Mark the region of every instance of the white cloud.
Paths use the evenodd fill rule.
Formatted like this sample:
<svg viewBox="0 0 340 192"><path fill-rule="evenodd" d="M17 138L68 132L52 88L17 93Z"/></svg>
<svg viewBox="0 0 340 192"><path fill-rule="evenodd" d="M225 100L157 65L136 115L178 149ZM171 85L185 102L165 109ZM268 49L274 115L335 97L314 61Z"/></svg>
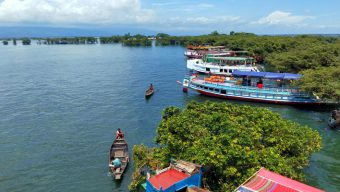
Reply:
<svg viewBox="0 0 340 192"><path fill-rule="evenodd" d="M201 8L212 8L216 6L212 4L211 4L198 4L197 6Z"/></svg>
<svg viewBox="0 0 340 192"><path fill-rule="evenodd" d="M139 0L3 0L0 4L0 23L38 23L61 24L125 24L146 23L152 21L154 17L153 11L141 8Z"/></svg>
<svg viewBox="0 0 340 192"><path fill-rule="evenodd" d="M168 19L168 22L173 23L177 23L193 25L207 25L226 24L231 24L236 23L240 21L240 17L238 16L221 16L211 17L207 17L201 16L203 17L189 17L185 18L179 17L175 17Z"/></svg>
<svg viewBox="0 0 340 192"><path fill-rule="evenodd" d="M301 23L307 19L310 19L314 17L308 16L302 16L292 15L292 13L288 12L278 11L274 11L267 16L262 18L257 21L251 22L253 24L275 25L296 25Z"/></svg>

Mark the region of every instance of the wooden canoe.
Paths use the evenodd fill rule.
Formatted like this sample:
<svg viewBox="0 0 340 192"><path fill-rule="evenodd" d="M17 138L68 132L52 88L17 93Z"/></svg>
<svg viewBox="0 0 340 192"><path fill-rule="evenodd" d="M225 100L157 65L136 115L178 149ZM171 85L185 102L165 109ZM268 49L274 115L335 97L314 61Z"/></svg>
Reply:
<svg viewBox="0 0 340 192"><path fill-rule="evenodd" d="M147 98L153 95L154 91L154 88L149 87L146 91L145 94L146 99Z"/></svg>
<svg viewBox="0 0 340 192"><path fill-rule="evenodd" d="M128 146L128 145L124 138L120 139L115 139L112 145L111 146L109 156L109 165L111 165L111 163L115 158L119 158L121 162L121 164L120 168L115 168L111 166L109 166L113 174L112 175L115 179L120 180L127 166L129 161Z"/></svg>

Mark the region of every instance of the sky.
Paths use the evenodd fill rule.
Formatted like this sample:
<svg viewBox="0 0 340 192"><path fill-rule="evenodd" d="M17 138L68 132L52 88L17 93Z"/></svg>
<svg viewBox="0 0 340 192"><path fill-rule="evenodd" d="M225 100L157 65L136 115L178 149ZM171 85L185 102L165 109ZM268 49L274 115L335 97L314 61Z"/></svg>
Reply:
<svg viewBox="0 0 340 192"><path fill-rule="evenodd" d="M0 27L46 27L79 28L102 30L113 30L117 28L133 30L136 29L142 29L156 33L160 32L178 35L189 35L208 34L216 30L220 33L229 33L230 31L245 32L249 32L259 34L340 34L340 0L253 0L143 0L0 0Z"/></svg>

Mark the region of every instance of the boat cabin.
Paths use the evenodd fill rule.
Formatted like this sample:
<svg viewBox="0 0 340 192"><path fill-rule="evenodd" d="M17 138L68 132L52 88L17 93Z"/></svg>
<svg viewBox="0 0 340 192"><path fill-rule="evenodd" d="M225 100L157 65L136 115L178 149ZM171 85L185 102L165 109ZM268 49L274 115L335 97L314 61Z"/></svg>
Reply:
<svg viewBox="0 0 340 192"><path fill-rule="evenodd" d="M208 63L213 63L224 66L225 65L251 65L255 64L254 59L255 58L249 57L223 57L216 55L218 56L212 55L207 55L203 60Z"/></svg>
<svg viewBox="0 0 340 192"><path fill-rule="evenodd" d="M235 81L236 85L249 86L260 88L260 89L265 88L270 88L291 89L297 89L291 84L293 80L297 80L301 78L301 74L283 73L262 72L248 71L243 71L235 70L232 74L235 79Z"/></svg>

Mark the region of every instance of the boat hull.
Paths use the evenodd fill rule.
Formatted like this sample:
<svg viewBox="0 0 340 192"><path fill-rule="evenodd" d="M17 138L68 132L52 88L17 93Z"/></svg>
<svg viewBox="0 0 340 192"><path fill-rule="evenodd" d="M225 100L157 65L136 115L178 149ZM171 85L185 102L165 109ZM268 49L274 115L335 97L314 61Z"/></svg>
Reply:
<svg viewBox="0 0 340 192"><path fill-rule="evenodd" d="M237 96L223 95L210 92L201 90L195 90L199 93L203 95L225 99L235 100L246 101L254 102L269 103L274 104L291 105L310 106L325 105L325 103L315 102L308 102L288 101L270 100L255 98L253 98Z"/></svg>
<svg viewBox="0 0 340 192"><path fill-rule="evenodd" d="M243 101L257 102L264 103L278 104L285 105L301 105L308 106L321 105L325 105L324 103L316 102L301 102L287 101L269 100L253 98L242 97L238 96L222 95L205 91L201 90L195 90L199 93L210 97L216 97L224 99L238 100Z"/></svg>
<svg viewBox="0 0 340 192"><path fill-rule="evenodd" d="M128 165L129 161L128 149L128 145L125 139L115 139L112 145L111 146L109 154L109 165L111 165L111 162L116 158L117 158L121 161L121 165L118 169L111 166L109 166L110 170L112 171L112 175L114 179L119 180L121 179Z"/></svg>
<svg viewBox="0 0 340 192"><path fill-rule="evenodd" d="M154 89L148 89L145 93L145 98L150 98L154 93Z"/></svg>

